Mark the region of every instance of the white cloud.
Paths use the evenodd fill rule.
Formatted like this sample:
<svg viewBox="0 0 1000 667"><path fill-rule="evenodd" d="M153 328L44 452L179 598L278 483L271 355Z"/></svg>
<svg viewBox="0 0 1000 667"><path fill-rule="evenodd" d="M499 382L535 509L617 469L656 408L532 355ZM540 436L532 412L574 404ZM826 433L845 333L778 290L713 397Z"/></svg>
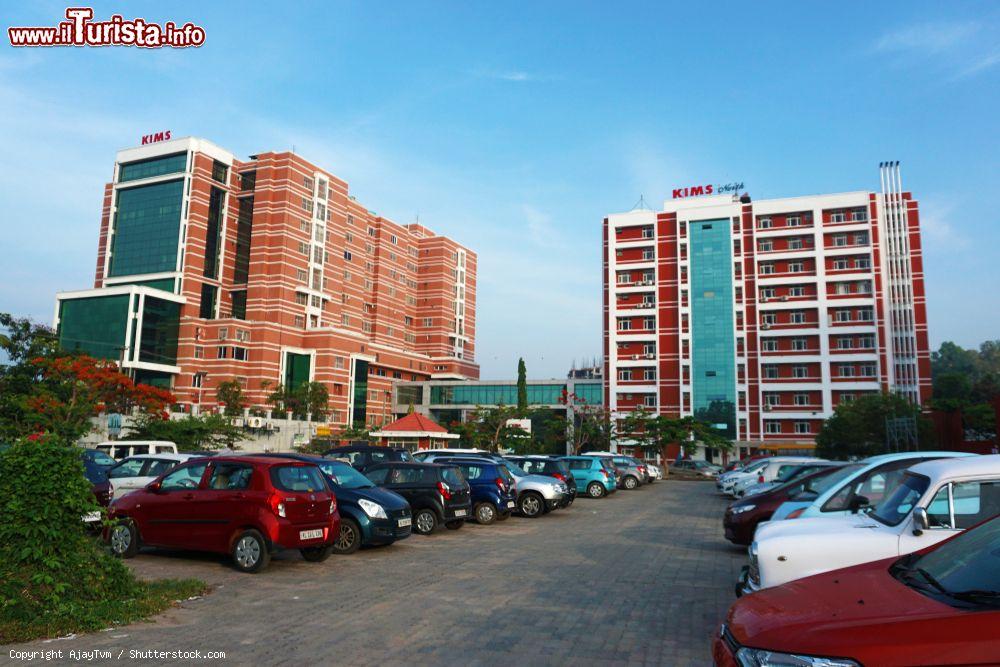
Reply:
<svg viewBox="0 0 1000 667"><path fill-rule="evenodd" d="M1000 64L1000 53L995 46L995 29L983 23L971 21L951 22L919 23L897 28L884 33L875 44L873 52L895 56L903 61L919 61L923 67L930 61L930 66L952 72L951 80L964 79L978 74Z"/></svg>
<svg viewBox="0 0 1000 667"><path fill-rule="evenodd" d="M970 64L964 69L957 74L955 78L964 78L973 76L985 70L1000 64L1000 51L997 51L980 58Z"/></svg>
<svg viewBox="0 0 1000 667"><path fill-rule="evenodd" d="M974 22L955 22L949 23L936 22L916 24L892 30L882 35L877 42L875 48L880 51L900 52L905 51L917 51L931 54L944 52L964 43L980 29L980 25Z"/></svg>
<svg viewBox="0 0 1000 667"><path fill-rule="evenodd" d="M922 206L920 223L924 246L932 252L939 249L955 250L968 247L969 239L951 223L956 206L946 202L939 202L929 203L925 201Z"/></svg>

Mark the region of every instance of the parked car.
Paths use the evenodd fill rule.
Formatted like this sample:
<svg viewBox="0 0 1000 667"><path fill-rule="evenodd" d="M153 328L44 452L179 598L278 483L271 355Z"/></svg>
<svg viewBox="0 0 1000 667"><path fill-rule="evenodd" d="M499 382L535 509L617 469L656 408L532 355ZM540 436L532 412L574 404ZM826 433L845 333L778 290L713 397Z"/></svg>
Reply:
<svg viewBox="0 0 1000 667"><path fill-rule="evenodd" d="M116 524L105 532L113 553L124 558L135 556L141 545L167 548L196 550L230 554L237 569L246 572L257 572L267 567L273 552L282 549L298 549L306 560L316 562L327 559L339 534L340 519L336 499L319 468L306 462L257 456L219 456L208 459L192 459L172 469L146 486L113 501L108 512Z"/></svg>
<svg viewBox="0 0 1000 667"><path fill-rule="evenodd" d="M562 458L572 473L577 493L583 493L592 498L601 498L617 491L617 481L614 476L613 470L608 468L600 457L578 456L567 456Z"/></svg>
<svg viewBox="0 0 1000 667"><path fill-rule="evenodd" d="M764 460L764 464L752 471L734 475L726 484L727 492L734 497L738 497L743 490L753 485L770 481L775 479L782 473L805 463L815 462L821 460L814 457L796 457L776 456Z"/></svg>
<svg viewBox="0 0 1000 667"><path fill-rule="evenodd" d="M635 489L645 484L646 474L645 464L633 457L610 452L587 452L583 455L592 456L597 456L609 458L620 471L618 482L620 488L631 490Z"/></svg>
<svg viewBox="0 0 1000 667"><path fill-rule="evenodd" d="M109 441L100 443L94 448L116 460L121 460L130 456L153 454L174 454L178 452L176 444L168 441Z"/></svg>
<svg viewBox="0 0 1000 667"><path fill-rule="evenodd" d="M107 508L111 500L111 486L107 474L108 469L116 463L115 461L102 452L96 450L84 449L81 455L84 467L84 475L92 487L93 494L98 505L103 508ZM85 514L82 518L88 529L98 533L101 528L102 512L99 510Z"/></svg>
<svg viewBox="0 0 1000 667"><path fill-rule="evenodd" d="M739 482L734 488L737 498L743 498L759 494L803 476L823 467L841 465L837 462L822 460L817 460L813 462L784 464L777 466L779 468L777 476L767 481L757 481L748 485Z"/></svg>
<svg viewBox="0 0 1000 667"><path fill-rule="evenodd" d="M741 598L731 606L712 648L714 664L720 667L736 667L746 665L808 665L830 667L942 665L1000 665L1000 518L994 518L931 548L901 558L893 557L800 579Z"/></svg>
<svg viewBox="0 0 1000 667"><path fill-rule="evenodd" d="M707 479L713 479L718 477L722 470L721 467L703 460L681 460L669 464L668 471L669 474L682 473L690 473L691 475L703 477Z"/></svg>
<svg viewBox="0 0 1000 667"><path fill-rule="evenodd" d="M826 485L831 485L846 476L861 465L840 463L819 467L804 475L757 495L735 501L728 506L723 519L725 537L734 544L749 545L759 524L768 520L776 509L786 500L801 497L809 494L813 497Z"/></svg>
<svg viewBox="0 0 1000 667"><path fill-rule="evenodd" d="M352 554L362 546L387 545L410 536L412 523L411 508L402 496L392 491L377 486L346 462L316 456L288 453L271 453L264 456L297 460L313 464L320 468L337 499L341 521L339 535L333 546L333 552L337 554Z"/></svg>
<svg viewBox="0 0 1000 667"><path fill-rule="evenodd" d="M106 477L107 471L112 467L118 463L105 452L95 449L81 449L81 459L88 477L100 478L102 475Z"/></svg>
<svg viewBox="0 0 1000 667"><path fill-rule="evenodd" d="M386 462L413 462L413 458L408 450L389 447L363 444L351 444L332 448L324 453L325 457L340 460L348 463L361 472L365 472L367 468L373 465Z"/></svg>
<svg viewBox="0 0 1000 667"><path fill-rule="evenodd" d="M511 456L505 457L518 465L527 473L553 477L565 483L568 492L559 507L567 507L573 503L577 495L576 481L571 471L565 462L556 457L535 455L527 456Z"/></svg>
<svg viewBox="0 0 1000 667"><path fill-rule="evenodd" d="M815 498L790 499L781 505L772 516L771 521L799 518L844 516L854 512L866 505L876 505L881 501L886 491L894 489L900 480L905 469L919 462L944 458L970 457L975 455L961 452L937 451L925 451L888 454L870 457L863 460L861 468L855 470L853 474L839 481L837 485L827 488Z"/></svg>
<svg viewBox="0 0 1000 667"><path fill-rule="evenodd" d="M536 518L563 505L569 492L568 487L565 482L548 476L527 473L520 466L509 460L501 458L501 463L505 465L515 480L517 497L517 509L519 514L528 518Z"/></svg>
<svg viewBox="0 0 1000 667"><path fill-rule="evenodd" d="M443 523L450 530L460 529L471 514L471 488L456 465L394 461L396 462L374 464L366 470L365 474L373 483L397 493L405 499L411 507L413 528L419 534L430 535Z"/></svg>
<svg viewBox="0 0 1000 667"><path fill-rule="evenodd" d="M647 467L649 474L650 482L654 481L658 481L663 479L663 475L661 467L659 465L646 462Z"/></svg>
<svg viewBox="0 0 1000 667"><path fill-rule="evenodd" d="M130 492L143 488L148 484L176 465L184 462L193 458L198 458L198 454L160 454L158 455L138 455L128 457L119 462L108 471L107 475L111 485L113 498L119 498Z"/></svg>
<svg viewBox="0 0 1000 667"><path fill-rule="evenodd" d="M745 568L740 589L744 593L771 587L808 576L879 559L904 555L929 547L1000 513L1000 455L921 462L906 471L900 483L872 511L828 519L817 518L765 523L759 526L750 549L750 564Z"/></svg>
<svg viewBox="0 0 1000 667"><path fill-rule="evenodd" d="M755 460L750 462L744 467L739 468L720 474L716 479L716 486L719 491L728 495L731 490L733 485L739 480L745 478L745 476L756 472L766 466L770 457Z"/></svg>
<svg viewBox="0 0 1000 667"><path fill-rule="evenodd" d="M465 457L472 456L490 458L498 458L497 454L485 450L473 448L439 448L418 451L413 454L413 458L417 461L430 462L435 459L454 457Z"/></svg>
<svg viewBox="0 0 1000 667"><path fill-rule="evenodd" d="M466 458L455 457L449 460L450 465L458 466L470 487L472 508L472 516L481 526L508 519L516 507L516 482L505 465L489 459L472 457Z"/></svg>

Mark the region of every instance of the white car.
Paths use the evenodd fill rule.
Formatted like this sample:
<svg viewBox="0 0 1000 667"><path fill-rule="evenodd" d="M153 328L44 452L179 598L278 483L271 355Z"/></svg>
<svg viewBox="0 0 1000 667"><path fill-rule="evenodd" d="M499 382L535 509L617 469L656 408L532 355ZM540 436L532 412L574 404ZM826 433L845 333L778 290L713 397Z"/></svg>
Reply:
<svg viewBox="0 0 1000 667"><path fill-rule="evenodd" d="M741 497L744 491L754 485L770 482L790 472L794 469L805 464L817 462L821 460L814 457L799 457L775 456L764 460L764 465L751 472L735 477L729 487L729 493L734 497Z"/></svg>
<svg viewBox="0 0 1000 667"><path fill-rule="evenodd" d="M646 463L647 467L650 477L654 480L662 480L663 478L661 469L658 465L650 463Z"/></svg>
<svg viewBox="0 0 1000 667"><path fill-rule="evenodd" d="M112 487L112 500L119 498L133 491L144 487L165 472L176 465L193 458L198 458L199 454L181 454L166 453L158 454L135 455L124 459L108 470L108 477Z"/></svg>
<svg viewBox="0 0 1000 667"><path fill-rule="evenodd" d="M720 475L716 479L716 483L717 489L724 493L728 494L737 481L743 479L767 465L769 458L763 458L749 462L745 467L726 472Z"/></svg>
<svg viewBox="0 0 1000 667"><path fill-rule="evenodd" d="M840 517L799 519L791 521L766 522L758 526L754 541L749 548L750 562L741 578L740 591L745 593L775 586L804 577L881 559L908 554L931 546L1000 513L1000 455L933 460L917 464L906 470L899 485L889 492L883 502L870 511Z"/></svg>

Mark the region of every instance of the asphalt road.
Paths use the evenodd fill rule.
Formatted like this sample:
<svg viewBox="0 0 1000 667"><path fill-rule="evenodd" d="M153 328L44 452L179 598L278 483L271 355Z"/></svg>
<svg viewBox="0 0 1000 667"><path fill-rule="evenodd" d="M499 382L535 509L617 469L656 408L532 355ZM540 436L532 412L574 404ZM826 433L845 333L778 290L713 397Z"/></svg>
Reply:
<svg viewBox="0 0 1000 667"><path fill-rule="evenodd" d="M222 556L146 550L130 563L142 578L197 577L213 585L213 591L201 599L185 601L152 621L89 635L3 648L0 662L9 662L9 649L62 650L68 665L70 651L108 651L88 655L90 664L178 664L173 657L130 660L133 651L222 651L228 664L449 665L710 664L710 640L732 599L732 586L745 557L722 537L721 517L725 504L711 483L667 481L599 500L580 498L572 507L535 520L516 518L486 528L471 524L458 531L443 531L429 538L415 535L392 546L372 549L314 564L303 561L295 551L277 555L268 570L256 575L238 574Z"/></svg>

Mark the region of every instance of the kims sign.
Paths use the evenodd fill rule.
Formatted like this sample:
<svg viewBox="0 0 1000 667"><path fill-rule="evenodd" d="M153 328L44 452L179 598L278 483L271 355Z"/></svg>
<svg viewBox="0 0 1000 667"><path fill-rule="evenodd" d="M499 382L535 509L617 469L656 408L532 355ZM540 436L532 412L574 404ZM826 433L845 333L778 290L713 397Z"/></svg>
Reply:
<svg viewBox="0 0 1000 667"><path fill-rule="evenodd" d="M701 196L726 194L728 193L737 194L745 188L744 182L732 182L727 184L715 185L709 184L676 188L672 190L672 198L674 199Z"/></svg>

